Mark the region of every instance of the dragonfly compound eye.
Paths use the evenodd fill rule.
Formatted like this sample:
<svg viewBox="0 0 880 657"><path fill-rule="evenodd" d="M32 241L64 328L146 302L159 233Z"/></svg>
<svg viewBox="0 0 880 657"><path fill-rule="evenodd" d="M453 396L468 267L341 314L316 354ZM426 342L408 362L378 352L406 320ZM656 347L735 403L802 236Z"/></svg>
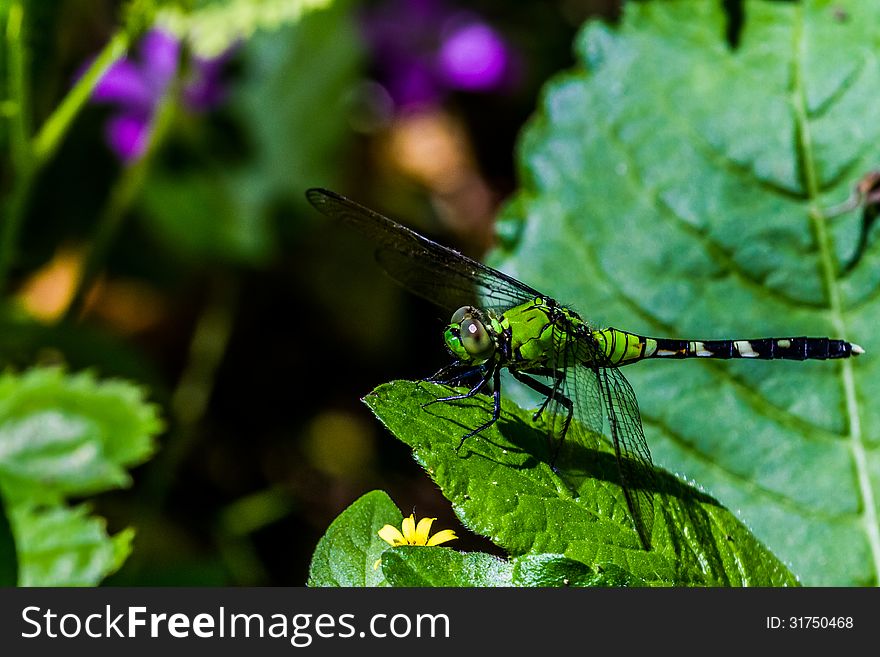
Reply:
<svg viewBox="0 0 880 657"><path fill-rule="evenodd" d="M461 342L467 352L476 359L485 360L489 359L494 352L495 344L491 336L482 323L478 320L471 318L467 318L460 323L460 336Z"/></svg>
<svg viewBox="0 0 880 657"><path fill-rule="evenodd" d="M474 307L470 306L462 306L453 314L450 322L451 324L460 325L463 320L467 317L473 315L476 311Z"/></svg>

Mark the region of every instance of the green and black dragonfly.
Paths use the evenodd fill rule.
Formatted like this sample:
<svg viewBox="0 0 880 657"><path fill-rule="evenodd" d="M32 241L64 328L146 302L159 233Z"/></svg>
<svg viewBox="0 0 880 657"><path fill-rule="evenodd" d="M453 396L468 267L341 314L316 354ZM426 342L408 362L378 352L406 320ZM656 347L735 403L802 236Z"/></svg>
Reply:
<svg viewBox="0 0 880 657"><path fill-rule="evenodd" d="M455 361L429 379L446 384L473 383L465 393L439 398L435 402L453 402L487 391L493 395L493 413L484 423L462 436L459 446L500 419L501 371L506 368L512 376L545 398L532 419L536 420L543 415L554 456L566 435L574 436L582 444L595 447L606 420L619 469L621 487L643 548L650 549L653 520L654 469L642 427L636 396L618 367L649 358L679 359L684 358L828 359L845 358L865 353L858 345L837 339L802 337L719 340L691 340L652 338L612 328L593 329L571 309L514 278L426 238L384 216L331 191L315 188L307 190L307 199L319 211L363 233L377 245L376 258L389 275L412 292L453 313L445 331L445 343Z"/></svg>

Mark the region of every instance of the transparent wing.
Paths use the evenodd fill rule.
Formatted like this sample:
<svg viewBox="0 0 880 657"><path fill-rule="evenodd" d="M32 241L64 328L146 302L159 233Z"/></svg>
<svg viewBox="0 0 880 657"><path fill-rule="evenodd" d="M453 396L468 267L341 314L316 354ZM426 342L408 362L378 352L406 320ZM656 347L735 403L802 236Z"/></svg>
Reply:
<svg viewBox="0 0 880 657"><path fill-rule="evenodd" d="M578 370L589 371L597 375L620 472L623 492L645 550L649 550L654 517L653 493L656 488L654 467L642 427L637 401L633 390L618 368L610 365L593 370L579 365Z"/></svg>
<svg viewBox="0 0 880 657"><path fill-rule="evenodd" d="M574 327L554 328L554 362L560 365L578 363L567 367L561 385L559 399L547 405L551 416L550 426L558 439L566 411L563 399L571 400L575 418L581 421L571 425L565 440L572 439L589 447L595 447L606 420L615 453L622 489L631 515L643 546L649 550L654 514L653 492L656 488L654 467L642 427L638 405L634 392L618 368L611 364L588 330L579 330Z"/></svg>
<svg viewBox="0 0 880 657"><path fill-rule="evenodd" d="M339 220L370 238L377 246L376 256L379 263L391 277L412 292L450 311L465 305L472 305L502 311L540 295L538 291L501 272L480 263L464 255L430 240L382 215L329 190L314 188L307 191L307 199L317 210L330 217Z"/></svg>

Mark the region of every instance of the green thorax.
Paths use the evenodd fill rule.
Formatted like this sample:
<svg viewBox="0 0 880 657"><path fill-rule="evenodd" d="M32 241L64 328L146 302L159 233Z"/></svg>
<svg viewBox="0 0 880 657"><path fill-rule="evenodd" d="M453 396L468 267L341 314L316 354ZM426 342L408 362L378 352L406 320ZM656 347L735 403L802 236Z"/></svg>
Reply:
<svg viewBox="0 0 880 657"><path fill-rule="evenodd" d="M510 338L511 358L516 364L524 369L535 367L562 368L572 365L576 362L555 362L559 359L573 361L588 365L594 364L596 354L604 355L603 364L622 365L642 358L645 354L645 338L613 328L591 329L576 313L550 300L538 297L533 300L510 309L503 316L511 330ZM581 346L567 349L565 355L556 355L560 344L573 339Z"/></svg>
<svg viewBox="0 0 880 657"><path fill-rule="evenodd" d="M501 315L470 307L460 309L458 315L473 323L476 319L484 327L496 347L479 358L465 348L462 338L467 324L453 320L446 329L445 340L451 352L462 361L477 364L496 359L503 365L526 371L538 368L562 369L579 363L589 365L598 360L604 365L621 365L644 358L651 347L645 338L612 328L592 329L574 312L547 298L537 297L507 310ZM560 345L569 345L567 349L560 349Z"/></svg>

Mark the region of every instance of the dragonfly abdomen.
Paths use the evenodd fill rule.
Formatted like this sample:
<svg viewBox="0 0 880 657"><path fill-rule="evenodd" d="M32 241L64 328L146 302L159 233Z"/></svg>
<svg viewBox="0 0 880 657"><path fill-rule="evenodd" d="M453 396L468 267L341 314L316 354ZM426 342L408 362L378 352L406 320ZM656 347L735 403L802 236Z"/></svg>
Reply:
<svg viewBox="0 0 880 657"><path fill-rule="evenodd" d="M824 337L796 337L731 340L688 340L645 337L616 329L610 328L596 331L593 334L603 347L606 354L614 365L622 365L648 358L682 359L687 358L713 358L717 359L748 358L767 360L777 359L798 360L817 359L821 360L843 358L860 355L865 351L858 345L846 341Z"/></svg>
<svg viewBox="0 0 880 657"><path fill-rule="evenodd" d="M824 360L828 359L845 358L863 353L863 348L846 341L824 337L788 337L784 338L764 338L744 340L726 340L692 341L664 339L656 339L656 349L650 357L665 358L712 358L723 359L738 358L803 360L812 359Z"/></svg>

